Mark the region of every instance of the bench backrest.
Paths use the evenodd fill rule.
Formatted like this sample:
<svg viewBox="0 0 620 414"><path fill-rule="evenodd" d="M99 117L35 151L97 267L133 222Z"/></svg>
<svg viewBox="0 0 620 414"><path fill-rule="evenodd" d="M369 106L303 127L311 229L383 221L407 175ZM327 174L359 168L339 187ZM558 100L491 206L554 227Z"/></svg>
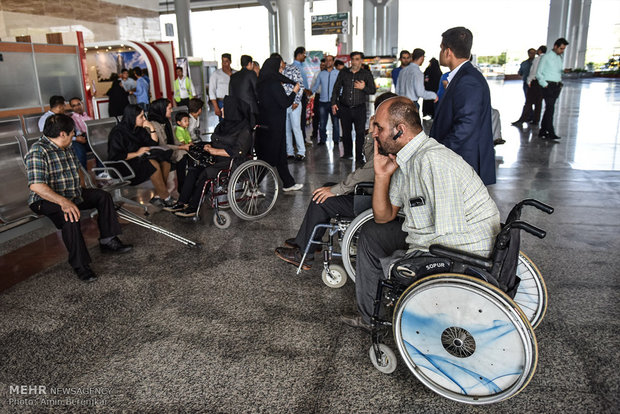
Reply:
<svg viewBox="0 0 620 414"><path fill-rule="evenodd" d="M35 114L23 115L25 133L27 134L40 133L40 131L38 125L39 120L44 113L39 113Z"/></svg>
<svg viewBox="0 0 620 414"><path fill-rule="evenodd" d="M13 117L1 118L0 121L0 136L9 136L14 137L12 136L18 135L22 133L22 128L21 121L18 115Z"/></svg>
<svg viewBox="0 0 620 414"><path fill-rule="evenodd" d="M116 117L87 121L85 122L87 129L87 138L93 152L100 162L108 161L108 140L109 134L112 129L117 123Z"/></svg>
<svg viewBox="0 0 620 414"><path fill-rule="evenodd" d="M14 136L0 136L0 219L6 223L35 214L27 206L29 194L26 171L20 148L19 140Z"/></svg>

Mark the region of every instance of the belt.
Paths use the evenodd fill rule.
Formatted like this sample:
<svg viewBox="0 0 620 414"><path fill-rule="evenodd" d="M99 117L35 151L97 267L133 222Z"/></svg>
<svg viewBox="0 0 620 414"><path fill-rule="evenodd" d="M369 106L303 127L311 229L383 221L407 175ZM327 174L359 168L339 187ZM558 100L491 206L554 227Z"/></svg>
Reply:
<svg viewBox="0 0 620 414"><path fill-rule="evenodd" d="M563 85L562 82L547 81L549 82L546 82L550 85L557 85L561 86Z"/></svg>
<svg viewBox="0 0 620 414"><path fill-rule="evenodd" d="M353 105L351 106L341 102L340 105L346 108L354 109L357 108L364 106L365 106L365 104Z"/></svg>

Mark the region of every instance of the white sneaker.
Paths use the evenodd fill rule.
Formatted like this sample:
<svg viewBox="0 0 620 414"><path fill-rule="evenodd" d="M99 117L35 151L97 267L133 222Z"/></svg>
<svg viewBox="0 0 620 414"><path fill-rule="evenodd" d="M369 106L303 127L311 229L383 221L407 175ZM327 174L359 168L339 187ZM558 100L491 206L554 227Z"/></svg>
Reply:
<svg viewBox="0 0 620 414"><path fill-rule="evenodd" d="M293 185L294 186L282 188L284 192L297 191L303 188L303 184L298 183Z"/></svg>

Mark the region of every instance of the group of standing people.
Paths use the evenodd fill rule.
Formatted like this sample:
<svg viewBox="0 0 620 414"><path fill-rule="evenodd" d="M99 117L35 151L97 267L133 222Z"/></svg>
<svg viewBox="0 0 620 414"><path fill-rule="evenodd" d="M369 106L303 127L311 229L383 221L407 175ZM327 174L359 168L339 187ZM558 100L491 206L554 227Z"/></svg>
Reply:
<svg viewBox="0 0 620 414"><path fill-rule="evenodd" d="M109 99L108 108L108 114L110 117L123 115L125 107L130 104L136 104L141 107L144 111L148 111L150 99L150 81L146 69L136 67L131 70L132 75L128 69L124 68L121 71L120 77L114 72L111 77L112 83L110 88L106 93Z"/></svg>
<svg viewBox="0 0 620 414"><path fill-rule="evenodd" d="M523 79L523 89L525 97L525 102L519 119L513 122L513 126L521 127L523 123L527 122L537 127L539 123L543 99L545 103L545 110L539 130L538 136L543 139L557 140L562 139L554 131L553 120L555 105L562 88L563 54L569 43L566 39L560 38L555 41L551 53L547 53L547 47L543 45L536 50L532 48L528 50L528 59L522 62L518 73Z"/></svg>

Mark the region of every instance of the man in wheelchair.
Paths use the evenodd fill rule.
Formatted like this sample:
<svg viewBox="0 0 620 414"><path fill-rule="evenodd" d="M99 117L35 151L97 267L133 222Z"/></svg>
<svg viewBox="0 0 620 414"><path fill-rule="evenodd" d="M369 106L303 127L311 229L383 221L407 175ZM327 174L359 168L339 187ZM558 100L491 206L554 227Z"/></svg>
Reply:
<svg viewBox="0 0 620 414"><path fill-rule="evenodd" d="M363 150L367 161L363 166L348 174L344 180L334 185L329 183L313 191L313 196L306 211L303 221L296 236L285 241L285 245L275 249L276 256L285 261L299 267L303 254L303 250L311 239L313 231L318 224L328 224L332 218L341 217L351 218L355 216L354 209L354 200L352 192L357 184L372 181L374 177L373 166L373 140L372 135L373 127L371 118L371 124L365 138ZM313 244L302 266L303 270L309 270L313 265L315 252L321 249L321 245ZM378 96L375 100L375 110L383 101L398 96L390 91ZM325 228L320 228L315 233L314 240L321 240L325 232Z"/></svg>
<svg viewBox="0 0 620 414"><path fill-rule="evenodd" d="M388 100L379 106L374 121L375 130L374 157L375 183L372 202L374 218L362 227L357 246L356 279L356 295L360 316L341 318L345 324L369 331L379 280L384 279L390 265L404 256L413 257L429 255L429 246L438 244L486 257L490 255L496 235L500 230L499 212L482 181L470 165L457 154L426 135L423 131L418 111L412 101L402 96ZM404 222L395 219L402 208L405 216Z"/></svg>

